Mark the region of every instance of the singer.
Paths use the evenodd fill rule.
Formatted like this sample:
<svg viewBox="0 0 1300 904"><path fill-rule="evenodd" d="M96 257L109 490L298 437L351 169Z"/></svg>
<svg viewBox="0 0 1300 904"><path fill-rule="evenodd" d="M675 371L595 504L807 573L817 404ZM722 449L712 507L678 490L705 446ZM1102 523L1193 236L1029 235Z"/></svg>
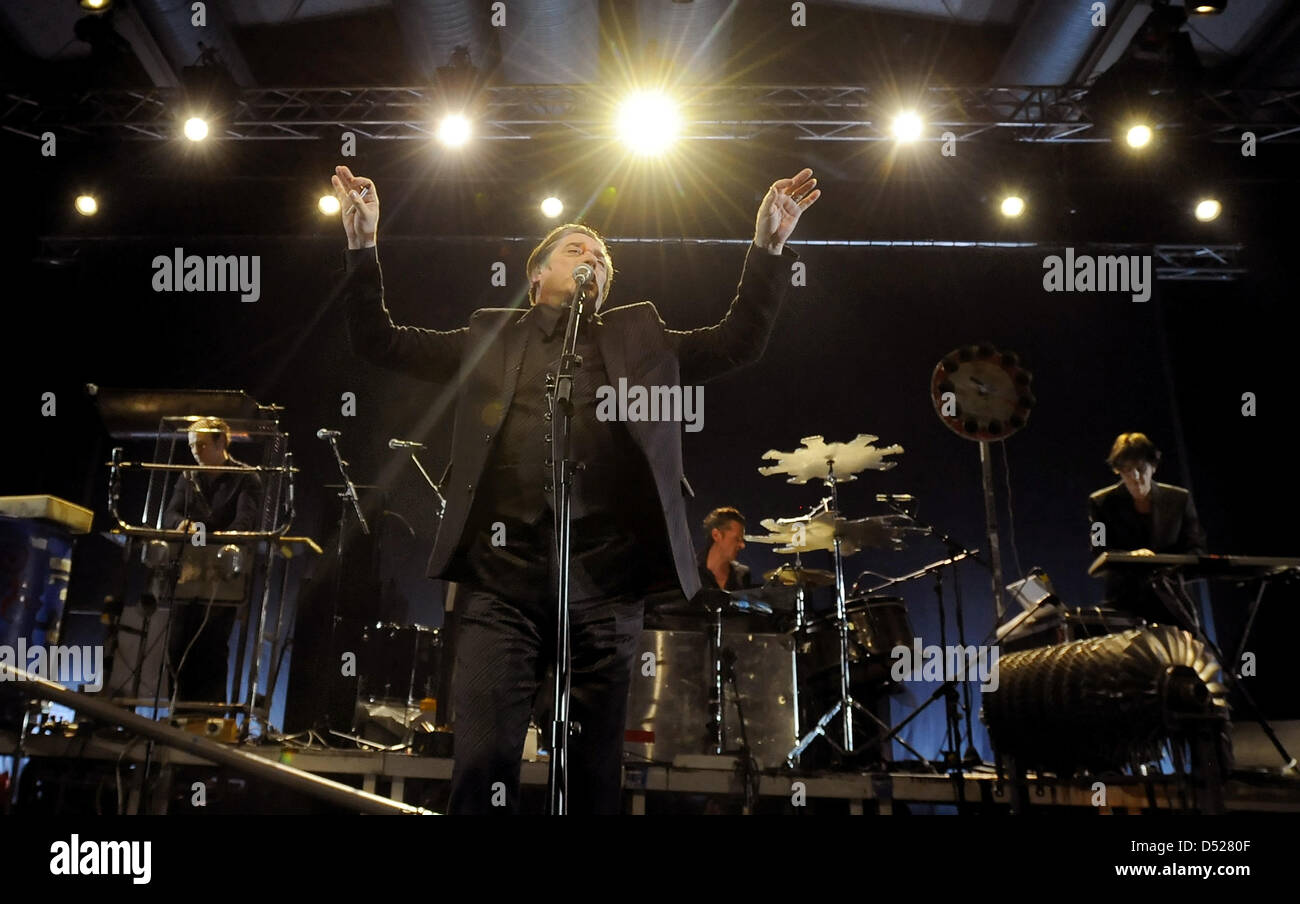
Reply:
<svg viewBox="0 0 1300 904"><path fill-rule="evenodd" d="M457 386L451 475L446 486L448 505L429 562L428 575L460 582L454 764L450 806L451 813L517 812L521 756L531 708L555 645L556 561L545 379L556 368L570 301L581 288L572 275L581 264L591 268L592 316L579 329L571 441L572 457L584 465L574 480L570 585L572 718L581 727L570 740L570 813L618 813L621 807L621 759L629 683L648 592L678 586L689 599L701 587L682 495L691 490L684 476L679 422L606 422L595 417L597 389L624 379L631 385L696 385L758 360L766 346L796 257L785 245L801 215L821 194L809 168L772 184L759 206L753 242L747 252L737 292L720 323L682 332L666 328L650 302L604 309L614 275L609 250L594 229L574 223L557 227L532 251L526 263L530 309L479 309L465 328L443 331L394 326L385 303L376 242L380 201L374 183L339 166L333 178L349 246L340 291L353 350L376 364L438 384ZM505 525L505 545L493 545L493 524ZM492 789L499 781L506 789L505 807Z"/></svg>

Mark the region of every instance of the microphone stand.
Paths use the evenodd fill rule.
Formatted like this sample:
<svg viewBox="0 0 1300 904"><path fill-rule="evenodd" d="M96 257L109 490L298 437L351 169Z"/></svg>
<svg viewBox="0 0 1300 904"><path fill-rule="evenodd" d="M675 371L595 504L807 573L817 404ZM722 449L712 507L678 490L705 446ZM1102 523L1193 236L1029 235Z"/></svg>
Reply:
<svg viewBox="0 0 1300 904"><path fill-rule="evenodd" d="M961 680L961 697L953 677L947 677L935 694L919 708L924 709L942 693L945 699L945 717L948 748L940 752L946 769L957 769L964 765L977 765L981 760L974 746L972 720L973 701L968 675ZM947 651L946 616L943 588L943 567L950 564L952 571L959 645L965 649L964 609L956 563L968 557L991 571L996 569L980 557L979 551L970 549L933 525L923 522L904 510L901 504L889 499L887 504L898 513L905 515L928 534L937 538L948 550L949 558L935 563L904 579L931 573L935 579L934 589L939 617L940 648ZM963 718L962 709L966 728L965 751L958 752L962 745L961 725ZM995 625L1001 621L1000 606Z"/></svg>
<svg viewBox="0 0 1300 904"><path fill-rule="evenodd" d="M440 490L440 486L432 480L430 476L419 461L415 454L415 447L409 445L410 452L410 458L433 491L439 502L439 516L440 520L445 514L446 506L446 500Z"/></svg>
<svg viewBox="0 0 1300 904"><path fill-rule="evenodd" d="M370 531L360 505L356 488L348 472L348 463L342 458L337 442L337 437L330 432L322 432L317 437L327 440L334 454L344 487L337 495L341 502L336 549L335 588L330 626L330 651L336 650L339 621L339 609L343 588L344 548L348 509L350 504L363 534L368 536ZM330 726L332 701L326 696L325 713L320 725L323 734L332 734L346 738L351 737ZM355 713L350 727L355 728Z"/></svg>
<svg viewBox="0 0 1300 904"><path fill-rule="evenodd" d="M344 509L346 510L346 503L350 502L363 534L367 535L371 533L359 503L359 499L355 485L351 479L347 470L348 463L342 458L337 442L337 438L332 431L322 437L328 442L333 452L340 472L344 487L343 491L338 494L340 499L345 501ZM343 541L342 528L345 520L341 514L338 551L341 558Z"/></svg>
<svg viewBox="0 0 1300 904"><path fill-rule="evenodd" d="M548 774L548 814L565 816L568 811L568 786L571 680L569 598L571 540L571 483L573 474L583 466L570 458L570 435L573 407L572 396L576 370L581 367L582 359L576 352L578 328L584 312L584 301L590 276L577 282L569 307L569 315L556 372L547 375L546 386L549 411L544 415L550 424L551 478L554 494L553 508L557 549L557 627L554 692L554 706Z"/></svg>

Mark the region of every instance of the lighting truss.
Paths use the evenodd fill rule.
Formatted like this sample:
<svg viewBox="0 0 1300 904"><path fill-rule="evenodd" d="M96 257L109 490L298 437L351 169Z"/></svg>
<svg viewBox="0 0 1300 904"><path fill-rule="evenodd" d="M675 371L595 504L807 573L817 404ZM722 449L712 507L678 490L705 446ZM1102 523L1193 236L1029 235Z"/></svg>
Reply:
<svg viewBox="0 0 1300 904"><path fill-rule="evenodd" d="M1249 272L1242 262L1244 245L1118 243L1081 243L1078 247L1104 254L1152 254L1155 279L1175 281L1232 281ZM949 253L981 249L1002 249L1018 251L1040 248L1046 253L1059 252L1061 244L1031 241L897 239L800 239L797 245L836 248L895 248L940 250ZM40 237L35 261L46 267L76 266L85 256L83 252L96 246L106 247L115 243L155 242L157 238L145 236L50 236ZM527 249L537 242L534 235L505 236L501 235L424 235L418 236L388 235L385 244L418 242L422 245L454 244L460 247L514 245ZM748 245L752 240L735 238L604 236L610 246L633 244L680 245ZM276 236L280 239L294 240L297 236Z"/></svg>
<svg viewBox="0 0 1300 904"><path fill-rule="evenodd" d="M889 125L901 104L885 92L858 86L712 86L689 93L682 102L685 140L747 140L775 134L802 141L893 141ZM345 130L370 139L431 140L437 125L436 91L420 87L362 87L354 88L255 88L242 91L233 107L215 119L213 138L246 141L333 140ZM1016 142L1110 142L1088 113L1086 87L1011 87L983 88L928 88L913 107L926 123L925 141L941 141L949 131L957 140L970 140L989 132L1005 132ZM184 114L183 95L178 89L152 88L135 90L96 90L58 96L7 92L0 103L0 129L39 140L44 131L88 137L162 141L176 138ZM615 97L599 86L518 86L487 87L474 101L477 140L533 140L546 137L611 140ZM1233 89L1202 92L1187 122L1161 124L1212 142L1239 142L1243 131L1253 131L1258 141L1300 142L1300 89Z"/></svg>

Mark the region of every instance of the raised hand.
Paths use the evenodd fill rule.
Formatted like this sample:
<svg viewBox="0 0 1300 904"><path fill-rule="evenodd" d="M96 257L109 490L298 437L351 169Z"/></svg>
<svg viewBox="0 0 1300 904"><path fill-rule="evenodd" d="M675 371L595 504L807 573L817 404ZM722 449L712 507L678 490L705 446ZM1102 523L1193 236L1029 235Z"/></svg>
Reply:
<svg viewBox="0 0 1300 904"><path fill-rule="evenodd" d="M773 183L760 205L756 220L754 244L774 254L780 254L802 213L820 198L821 191L816 188L817 180L812 177L812 169L805 168L793 177L779 180Z"/></svg>
<svg viewBox="0 0 1300 904"><path fill-rule="evenodd" d="M377 227L379 216L379 201L374 183L367 178L354 176L348 166L338 166L331 180L336 196L340 202L342 219L350 250L375 246L377 239Z"/></svg>

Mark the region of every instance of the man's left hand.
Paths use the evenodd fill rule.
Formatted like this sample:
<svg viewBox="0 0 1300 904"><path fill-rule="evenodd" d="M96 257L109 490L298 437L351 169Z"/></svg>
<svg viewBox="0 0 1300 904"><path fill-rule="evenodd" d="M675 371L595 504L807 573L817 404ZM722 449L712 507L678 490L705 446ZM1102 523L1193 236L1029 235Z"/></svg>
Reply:
<svg viewBox="0 0 1300 904"><path fill-rule="evenodd" d="M793 177L779 180L773 183L760 205L756 221L754 244L773 254L780 254L786 241L790 236L802 213L820 198L821 191L816 188L817 180L812 177L812 169L806 168Z"/></svg>

